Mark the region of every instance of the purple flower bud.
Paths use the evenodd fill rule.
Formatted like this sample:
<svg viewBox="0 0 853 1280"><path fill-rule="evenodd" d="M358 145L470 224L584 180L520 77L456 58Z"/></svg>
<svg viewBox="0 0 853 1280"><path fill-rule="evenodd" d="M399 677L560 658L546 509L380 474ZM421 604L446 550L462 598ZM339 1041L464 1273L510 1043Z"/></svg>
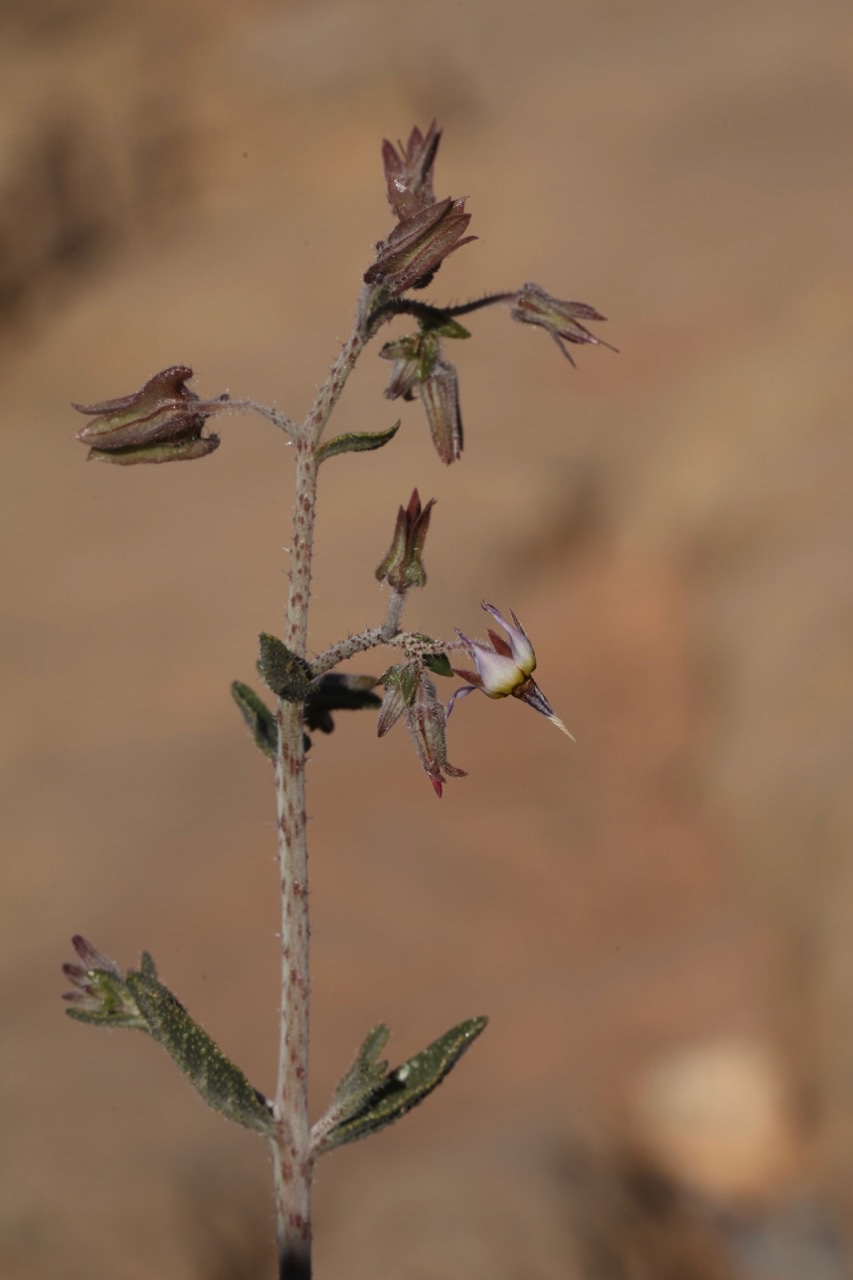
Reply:
<svg viewBox="0 0 853 1280"><path fill-rule="evenodd" d="M442 133L433 119L425 137L417 126L412 129L406 146L398 142L398 150L387 139L383 141L382 153L389 201L398 219L402 221L412 216L434 202L432 182L434 162Z"/></svg>
<svg viewBox="0 0 853 1280"><path fill-rule="evenodd" d="M446 257L456 249L477 238L473 236L463 237L471 216L464 212L465 197L453 201L450 197L425 207L399 223L385 240L377 245L377 258L363 277L366 283L386 286L393 295L399 295L414 287L425 287Z"/></svg>
<svg viewBox="0 0 853 1280"><path fill-rule="evenodd" d="M422 554L434 500L432 499L422 508L417 488L414 489L407 508L399 507L392 545L383 561L376 570L376 578L380 581L385 581L397 591L404 592L415 586L420 587L426 583L426 573L422 559Z"/></svg>
<svg viewBox="0 0 853 1280"><path fill-rule="evenodd" d="M203 427L213 408L210 403L202 403L197 395L184 385L193 372L187 366L173 366L153 376L139 391L123 397L87 405L77 404L73 406L77 411L92 416L92 421L78 431L75 438L91 446L89 457L126 465L182 460L205 456L218 448L219 439L216 435L202 436Z"/></svg>
<svg viewBox="0 0 853 1280"><path fill-rule="evenodd" d="M575 363L566 343L602 345L613 351L617 350L593 334L579 320L602 321L607 319L590 305L578 302L556 300L536 283L526 283L517 292L511 305L511 315L514 320L543 327L552 337L571 364Z"/></svg>
<svg viewBox="0 0 853 1280"><path fill-rule="evenodd" d="M494 606L483 602L481 607L495 619L507 633L508 641L491 629L487 630L490 643L473 641L457 630L461 642L476 666L476 671L454 668L454 672L470 683L453 693L447 709L448 717L456 700L478 688L491 698L516 697L544 715L568 736L572 736L552 708L531 675L536 667L536 657L531 643L515 613L510 610L512 623L507 622Z"/></svg>

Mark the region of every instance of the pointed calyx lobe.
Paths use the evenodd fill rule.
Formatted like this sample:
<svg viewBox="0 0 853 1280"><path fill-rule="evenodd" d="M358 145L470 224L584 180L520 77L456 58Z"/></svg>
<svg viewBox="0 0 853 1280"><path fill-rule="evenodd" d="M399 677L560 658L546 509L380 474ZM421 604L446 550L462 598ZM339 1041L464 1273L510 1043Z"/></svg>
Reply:
<svg viewBox="0 0 853 1280"><path fill-rule="evenodd" d="M75 438L90 446L90 458L126 465L183 460L206 456L219 446L219 436L202 436L204 424L213 411L215 403L203 402L185 384L194 372L188 366L173 366L154 375L139 391L115 399L89 404L74 404L76 410L91 417L92 421L78 431Z"/></svg>
<svg viewBox="0 0 853 1280"><path fill-rule="evenodd" d="M387 139L383 140L382 153L389 202L398 220L402 221L413 216L434 203L433 186L433 167L442 132L437 127L437 122L433 120L425 136L416 125L412 130L405 146L399 142L397 148Z"/></svg>

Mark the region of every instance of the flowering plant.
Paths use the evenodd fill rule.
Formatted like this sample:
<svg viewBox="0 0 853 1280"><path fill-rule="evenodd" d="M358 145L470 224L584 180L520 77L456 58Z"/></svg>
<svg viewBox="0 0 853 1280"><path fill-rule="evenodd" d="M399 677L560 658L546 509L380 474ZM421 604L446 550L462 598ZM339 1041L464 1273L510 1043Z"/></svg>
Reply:
<svg viewBox="0 0 853 1280"><path fill-rule="evenodd" d="M143 951L139 969L123 969L78 934L72 939L77 961L66 963L68 1014L83 1023L139 1029L161 1044L207 1104L233 1121L261 1134L270 1147L274 1172L280 1278L304 1280L310 1275L312 1175L318 1156L393 1123L435 1089L487 1024L484 1016L467 1019L392 1070L381 1056L390 1031L383 1024L371 1029L321 1117L312 1124L308 1116L309 974L305 762L314 734L331 732L338 711L377 709L379 736L404 719L421 766L437 796L465 771L448 762L445 724L455 702L476 688L493 699L515 696L568 732L533 679L537 657L515 612L509 623L490 603L482 606L508 637L489 629L489 642L472 641L460 631L448 641L402 628L407 593L426 584L424 552L434 501L422 503L417 489L397 513L391 545L375 572L388 591L384 620L309 657L307 644L317 482L320 467L335 455L385 448L397 434L400 422L382 431L325 436L326 428L355 364L382 327L404 316L415 322L415 331L387 341L378 354L393 363L387 398L421 402L438 456L447 466L461 459L463 439L457 372L442 345L470 337L458 318L495 304L507 304L513 319L545 328L571 360L564 343L600 343L580 322L604 319L587 304L559 302L535 284L454 306L438 306L411 295L429 286L449 255L472 241L464 199L433 197L433 170L441 135L434 121L425 134L414 128L406 144L383 143L386 192L396 221L364 274L353 329L301 424L270 406L224 394L204 399L187 386L193 370L178 364L152 376L137 393L77 407L90 421L76 433L93 458L122 466L199 459L218 449L219 436L204 433L208 420L239 412L257 412L283 432L294 447L295 491L289 586L282 636L260 634L257 668L273 703L242 682L233 682L231 693L256 745L274 768L281 895L281 1006L278 1079L271 1097L254 1087L161 980L152 957ZM381 647L397 650L398 659L380 675L336 671L346 660ZM467 682L443 704L435 681L455 674ZM466 654L476 669L455 668L449 655Z"/></svg>

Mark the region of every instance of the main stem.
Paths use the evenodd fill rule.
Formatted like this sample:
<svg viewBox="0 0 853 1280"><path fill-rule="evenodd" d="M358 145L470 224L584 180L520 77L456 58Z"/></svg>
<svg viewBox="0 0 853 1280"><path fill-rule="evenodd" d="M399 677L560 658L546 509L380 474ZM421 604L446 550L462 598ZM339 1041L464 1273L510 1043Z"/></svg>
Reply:
<svg viewBox="0 0 853 1280"><path fill-rule="evenodd" d="M305 754L301 706L281 699L277 709L279 743L275 766L281 907L281 991L278 1077L274 1105L277 1127L271 1143L274 1164L280 1280L308 1280L311 1274L311 1186L313 1169L308 1108L309 1002L309 952L308 865L305 800ZM295 441L296 469L290 576L284 635L285 646L300 657L306 656L318 469L316 448L329 417L371 332L367 317L371 290L363 291L353 332L333 365Z"/></svg>

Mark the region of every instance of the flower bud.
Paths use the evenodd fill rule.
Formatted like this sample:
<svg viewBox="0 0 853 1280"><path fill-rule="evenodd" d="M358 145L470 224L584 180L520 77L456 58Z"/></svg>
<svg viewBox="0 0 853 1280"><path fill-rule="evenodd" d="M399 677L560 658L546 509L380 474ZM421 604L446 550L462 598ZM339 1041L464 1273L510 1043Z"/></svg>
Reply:
<svg viewBox="0 0 853 1280"><path fill-rule="evenodd" d="M543 327L552 337L562 352L571 363L575 363L571 354L565 343L603 345L611 350L617 350L589 331L579 320L602 321L607 319L590 305L578 302L556 300L536 283L525 283L516 294L511 306L511 315L514 320Z"/></svg>
<svg viewBox="0 0 853 1280"><path fill-rule="evenodd" d="M404 592L413 587L422 587L426 582L426 573L422 559L423 548L430 521L431 510L436 500L432 499L422 508L417 488L414 489L407 508L399 507L392 544L385 558L376 570L375 576L380 582L385 581L397 591Z"/></svg>
<svg viewBox="0 0 853 1280"><path fill-rule="evenodd" d="M412 129L406 146L398 142L398 150L387 139L383 141L382 154L389 201L397 217L401 221L411 217L434 202L432 182L434 162L441 136L441 132L433 119L425 137L417 126Z"/></svg>
<svg viewBox="0 0 853 1280"><path fill-rule="evenodd" d="M398 223L386 240L377 245L377 258L363 276L365 283L385 285L393 295L399 295L414 287L425 287L445 258L455 249L477 238L473 236L463 237L471 216L464 212L465 197L453 201L450 197L425 207L418 212Z"/></svg>
<svg viewBox="0 0 853 1280"><path fill-rule="evenodd" d="M212 406L200 402L198 396L185 386L186 379L192 377L192 370L185 366L173 366L153 376L139 391L123 397L87 405L77 404L73 406L79 412L92 416L92 421L75 433L77 439L91 446L89 457L125 465L183 460L205 456L218 448L219 438L214 435L204 437L201 433Z"/></svg>

